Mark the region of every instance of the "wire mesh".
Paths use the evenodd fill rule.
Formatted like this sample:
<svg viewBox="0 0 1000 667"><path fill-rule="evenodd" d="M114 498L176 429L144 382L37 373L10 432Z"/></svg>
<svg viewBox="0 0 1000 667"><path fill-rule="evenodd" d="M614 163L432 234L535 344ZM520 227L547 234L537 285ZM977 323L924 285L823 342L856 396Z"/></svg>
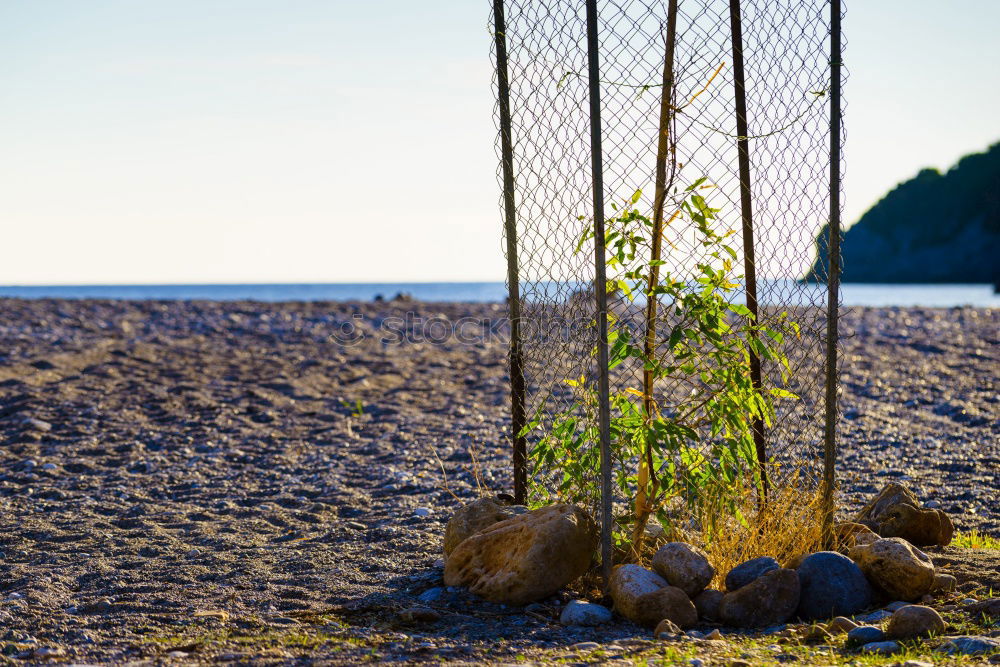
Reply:
<svg viewBox="0 0 1000 667"><path fill-rule="evenodd" d="M784 345L792 373L784 385L776 364L763 361L764 386L783 386L799 397L777 402L775 421L766 431L767 454L779 476L792 474L816 486L823 477L823 410L828 306L824 275L805 276L816 255L817 232L827 224L830 211L830 2L826 0L741 0L742 26L756 280L760 324L766 325L787 312L802 334ZM581 0L499 0L503 5L509 88L517 276L522 323L522 362L526 384L525 411L549 426L556 415L577 405L569 380L596 378L593 283L595 272L593 252L580 244L591 223L590 127L585 6ZM674 48L671 132L675 155L670 184L672 192L703 178L713 186L709 198L725 228L734 230L733 247L742 248L730 0L679 0ZM642 190L636 209L652 210L669 0L605 0L598 2L600 41L605 202L619 202ZM693 276L708 251L692 223L671 222L665 227L662 270L675 276ZM608 311L639 340L645 335L642 299L630 299L621 290L608 292ZM616 367L612 376L612 392L642 387L642 364L633 359ZM681 379L664 378L653 388L657 403L666 407L677 403L691 387ZM671 354L662 346L675 321L672 303L661 304L655 326L659 356ZM745 299L745 284L726 297L738 302ZM595 419L584 409L580 419Z"/></svg>

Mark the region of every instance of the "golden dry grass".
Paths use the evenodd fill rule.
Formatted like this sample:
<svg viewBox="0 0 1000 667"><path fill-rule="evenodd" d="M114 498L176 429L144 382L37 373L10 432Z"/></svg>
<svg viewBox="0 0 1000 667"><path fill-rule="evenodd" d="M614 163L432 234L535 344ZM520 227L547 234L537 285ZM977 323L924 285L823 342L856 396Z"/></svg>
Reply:
<svg viewBox="0 0 1000 667"><path fill-rule="evenodd" d="M785 567L794 567L802 556L824 549L821 496L819 491L807 488L794 480L771 490L766 505L758 508L757 495L748 489L742 496L739 509L744 518L743 522L731 515L715 517L713 532L702 535L701 544L717 573L712 585L721 589L726 574L734 567L748 560L765 556L772 557Z"/></svg>

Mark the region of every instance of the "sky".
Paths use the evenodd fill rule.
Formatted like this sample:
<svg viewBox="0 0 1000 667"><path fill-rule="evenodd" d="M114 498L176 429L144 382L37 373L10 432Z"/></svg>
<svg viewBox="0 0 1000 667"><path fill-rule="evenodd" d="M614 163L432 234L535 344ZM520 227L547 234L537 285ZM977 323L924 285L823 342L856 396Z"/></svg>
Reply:
<svg viewBox="0 0 1000 667"><path fill-rule="evenodd" d="M0 0L0 222L4 247L0 284L46 284L501 281L504 277L490 61L489 2L476 0ZM892 187L927 166L945 169L963 155L1000 141L999 2L993 0L851 0L844 26L847 45L845 222L852 222Z"/></svg>

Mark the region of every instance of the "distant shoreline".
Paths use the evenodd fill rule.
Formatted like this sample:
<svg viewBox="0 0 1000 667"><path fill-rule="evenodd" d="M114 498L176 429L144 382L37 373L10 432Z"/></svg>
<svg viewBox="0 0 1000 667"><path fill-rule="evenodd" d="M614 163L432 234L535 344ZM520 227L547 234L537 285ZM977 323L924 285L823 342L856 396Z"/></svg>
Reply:
<svg viewBox="0 0 1000 667"><path fill-rule="evenodd" d="M0 298L81 300L85 299L147 301L249 301L275 303L284 302L370 302L380 299L389 301L400 295L425 303L501 303L506 300L507 290L504 282L441 282L437 283L339 283L221 284L75 285L22 285L0 286ZM890 283L882 284L844 283L841 290L842 304L848 307L945 307L968 306L993 308L1000 307L1000 297L989 284L920 284ZM772 281L776 295L803 294L808 290L812 303L825 301L826 284L789 281ZM532 283L536 291L546 289L543 283ZM766 301L767 290L761 290L762 301ZM769 305L795 305L785 302Z"/></svg>

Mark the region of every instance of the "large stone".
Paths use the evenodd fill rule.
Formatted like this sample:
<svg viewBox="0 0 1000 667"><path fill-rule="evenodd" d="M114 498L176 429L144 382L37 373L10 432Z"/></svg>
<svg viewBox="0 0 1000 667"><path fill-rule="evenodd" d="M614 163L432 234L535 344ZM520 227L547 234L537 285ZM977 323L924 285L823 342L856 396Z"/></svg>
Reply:
<svg viewBox="0 0 1000 667"><path fill-rule="evenodd" d="M459 508L453 515L446 525L444 541L444 553L446 558L464 540L474 534L494 524L514 516L509 505L495 498L481 498Z"/></svg>
<svg viewBox="0 0 1000 667"><path fill-rule="evenodd" d="M608 591L614 602L614 609L623 616L634 621L639 616L638 609L638 600L644 596L652 593L668 585L667 581L654 572L635 564L627 564L616 567L613 571L608 584Z"/></svg>
<svg viewBox="0 0 1000 667"><path fill-rule="evenodd" d="M912 639L942 634L947 626L939 613L930 607L919 605L907 605L894 612L886 627L886 635L892 639Z"/></svg>
<svg viewBox="0 0 1000 667"><path fill-rule="evenodd" d="M797 569L801 588L798 612L804 620L824 619L836 616L849 616L864 610L872 604L872 589L863 572L851 559L838 553L827 551L812 554L806 557Z"/></svg>
<svg viewBox="0 0 1000 667"><path fill-rule="evenodd" d="M851 559L855 561L871 582L886 592L891 598L909 601L917 600L930 591L934 580L935 570L931 558L901 538L882 538L868 545L859 545L851 549L849 553Z"/></svg>
<svg viewBox="0 0 1000 667"><path fill-rule="evenodd" d="M497 603L522 605L547 597L584 574L589 568L598 540L598 529L592 518L580 508L566 504L557 504L495 523L465 539L450 553L445 566L444 579L447 586L467 586L471 592Z"/></svg>
<svg viewBox="0 0 1000 667"><path fill-rule="evenodd" d="M913 493L903 485L894 482L889 484L855 516L855 521L867 526L883 537L900 537L918 546L935 545L947 545L951 540L955 529L949 517L942 510L923 507Z"/></svg>
<svg viewBox="0 0 1000 667"><path fill-rule="evenodd" d="M894 505L902 503L918 507L920 503L916 496L905 486L895 482L890 482L855 516L854 521L874 528L880 515L889 508Z"/></svg>
<svg viewBox="0 0 1000 667"><path fill-rule="evenodd" d="M693 600L700 619L710 621L715 621L719 620L719 607L725 594L721 591L710 589L706 589L697 595Z"/></svg>
<svg viewBox="0 0 1000 667"><path fill-rule="evenodd" d="M722 621L731 626L745 628L774 626L785 622L794 614L799 604L800 592L799 578L795 570L779 568L768 572L735 591L726 593L720 604L719 613Z"/></svg>
<svg viewBox="0 0 1000 667"><path fill-rule="evenodd" d="M940 509L921 508L901 503L889 508L879 516L876 530L882 537L900 537L918 546L935 545L946 546L951 542L954 532L954 526L950 518Z"/></svg>
<svg viewBox="0 0 1000 667"><path fill-rule="evenodd" d="M682 590L669 585L667 581L654 572L634 564L620 565L613 571L609 584L609 593L614 601L615 609L623 616L640 625L654 626L666 617L682 628L692 626L697 620L697 611Z"/></svg>
<svg viewBox="0 0 1000 667"><path fill-rule="evenodd" d="M780 565L774 558L768 557L760 557L743 563L732 569L727 575L725 579L725 586L727 591L735 591L750 583L759 577L768 572L779 569Z"/></svg>
<svg viewBox="0 0 1000 667"><path fill-rule="evenodd" d="M672 542L659 547L652 559L652 568L672 585L683 590L689 598L694 598L710 583L715 573L714 569L709 563L707 554L699 548L683 542Z"/></svg>

